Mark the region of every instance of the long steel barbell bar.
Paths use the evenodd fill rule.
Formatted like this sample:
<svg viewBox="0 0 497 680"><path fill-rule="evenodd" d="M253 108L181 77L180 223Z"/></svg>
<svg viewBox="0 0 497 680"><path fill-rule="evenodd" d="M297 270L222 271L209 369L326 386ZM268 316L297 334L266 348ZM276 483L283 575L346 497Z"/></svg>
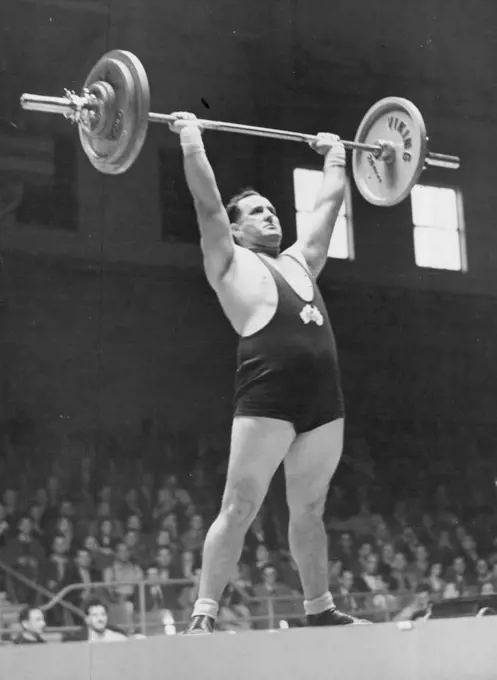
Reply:
<svg viewBox="0 0 497 680"><path fill-rule="evenodd" d="M314 135L276 129L202 119L198 119L199 124L205 129L299 142L305 142L310 143L315 141L319 138ZM21 105L23 109L64 115L70 118L75 111L74 102L68 97L56 97L28 94L22 94L21 99ZM456 170L460 168L460 158L456 156L437 153L428 152L425 161L426 165ZM385 150L381 145L373 145L352 141L342 140L345 148L372 152L379 159ZM170 114L162 114L150 112L147 120L152 123L168 124L176 119ZM87 103L82 107L90 111L96 108L93 104Z"/></svg>

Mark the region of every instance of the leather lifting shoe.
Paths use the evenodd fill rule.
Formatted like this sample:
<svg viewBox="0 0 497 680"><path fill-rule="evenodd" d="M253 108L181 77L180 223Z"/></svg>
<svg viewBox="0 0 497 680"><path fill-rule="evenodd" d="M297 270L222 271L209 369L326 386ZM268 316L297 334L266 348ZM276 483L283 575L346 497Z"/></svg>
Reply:
<svg viewBox="0 0 497 680"><path fill-rule="evenodd" d="M193 635L212 634L214 630L214 620L210 616L204 615L196 615L198 616L193 616L188 626L185 630L183 634L188 635Z"/></svg>
<svg viewBox="0 0 497 680"><path fill-rule="evenodd" d="M359 624L363 625L366 624L372 624L372 622L364 619L360 619L340 611L334 607L334 608L325 611L315 615L307 615L307 621L309 626L327 626Z"/></svg>

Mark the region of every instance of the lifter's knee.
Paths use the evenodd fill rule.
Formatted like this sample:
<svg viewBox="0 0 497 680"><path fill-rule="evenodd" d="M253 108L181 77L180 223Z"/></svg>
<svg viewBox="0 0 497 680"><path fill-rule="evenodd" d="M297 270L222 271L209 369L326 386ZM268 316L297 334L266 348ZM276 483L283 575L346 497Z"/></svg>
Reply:
<svg viewBox="0 0 497 680"><path fill-rule="evenodd" d="M255 478L245 478L238 481L226 489L224 496L220 513L231 526L247 530L257 514L260 508L263 498L261 493L260 486Z"/></svg>
<svg viewBox="0 0 497 680"><path fill-rule="evenodd" d="M305 493L300 494L298 493L287 494L288 507L289 507L290 522L298 522L302 523L315 522L321 522L323 517L327 495L327 489L320 494L310 499Z"/></svg>

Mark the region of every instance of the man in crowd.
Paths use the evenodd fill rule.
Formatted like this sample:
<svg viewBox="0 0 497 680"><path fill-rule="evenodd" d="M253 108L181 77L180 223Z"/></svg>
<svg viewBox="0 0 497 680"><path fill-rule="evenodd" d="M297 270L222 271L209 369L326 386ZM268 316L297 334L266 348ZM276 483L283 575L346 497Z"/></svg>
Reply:
<svg viewBox="0 0 497 680"><path fill-rule="evenodd" d="M95 599L91 599L87 603L84 609L85 615L85 625L80 628L76 633L69 633L64 639L65 642L74 641L87 641L91 643L112 642L124 641L128 639L127 635L122 631L108 623L108 612L107 607L101 600Z"/></svg>
<svg viewBox="0 0 497 680"><path fill-rule="evenodd" d="M35 644L44 643L47 641L42 637L46 626L44 615L42 611L38 608L26 606L19 612L19 622L21 627L21 631L13 637L12 642L15 644Z"/></svg>

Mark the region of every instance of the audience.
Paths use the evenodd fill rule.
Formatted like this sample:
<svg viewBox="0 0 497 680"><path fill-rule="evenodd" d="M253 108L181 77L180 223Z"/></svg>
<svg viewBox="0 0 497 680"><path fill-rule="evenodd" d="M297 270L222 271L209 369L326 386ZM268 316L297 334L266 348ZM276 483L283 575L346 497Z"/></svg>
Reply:
<svg viewBox="0 0 497 680"><path fill-rule="evenodd" d="M115 460L100 466L97 484L91 456L86 456L70 475L71 484L66 484L62 466L55 465L47 479L37 478L30 487L14 479L3 487L0 505L0 559L30 581L34 581L54 594L71 584L81 585L63 599L82 610L97 594L113 618L132 629L138 620L138 585L145 577L150 583L145 588L145 609L154 629L163 629L165 619L171 615L179 626L189 618L197 595L202 550L210 518L204 509L215 509L219 501L214 492L225 469L210 472L199 460L192 465L192 477L180 477L173 466L167 474L142 471L136 474L133 461ZM334 499L340 501L340 513L326 518L329 532L329 585L339 608L365 616L376 613L400 620L412 620L424 615L434 601L474 594L494 594L497 590L497 537L493 536L497 523L487 512L484 532L473 514L470 522L457 504L452 506L446 489L440 486L433 498L423 502L392 501L389 511L376 512L363 486L357 489L355 508L343 490ZM294 559L289 555L282 529L285 525L284 506L271 500L264 505L247 533L241 562L222 596L218 625L219 630L240 630L265 627L302 616L302 585ZM41 597L22 581L8 577L0 586L14 602L31 606L35 616ZM46 614L49 625L67 625L66 609L58 605L48 609ZM99 590L93 584L101 580L108 586ZM169 583L173 579L185 579L183 586Z"/></svg>

